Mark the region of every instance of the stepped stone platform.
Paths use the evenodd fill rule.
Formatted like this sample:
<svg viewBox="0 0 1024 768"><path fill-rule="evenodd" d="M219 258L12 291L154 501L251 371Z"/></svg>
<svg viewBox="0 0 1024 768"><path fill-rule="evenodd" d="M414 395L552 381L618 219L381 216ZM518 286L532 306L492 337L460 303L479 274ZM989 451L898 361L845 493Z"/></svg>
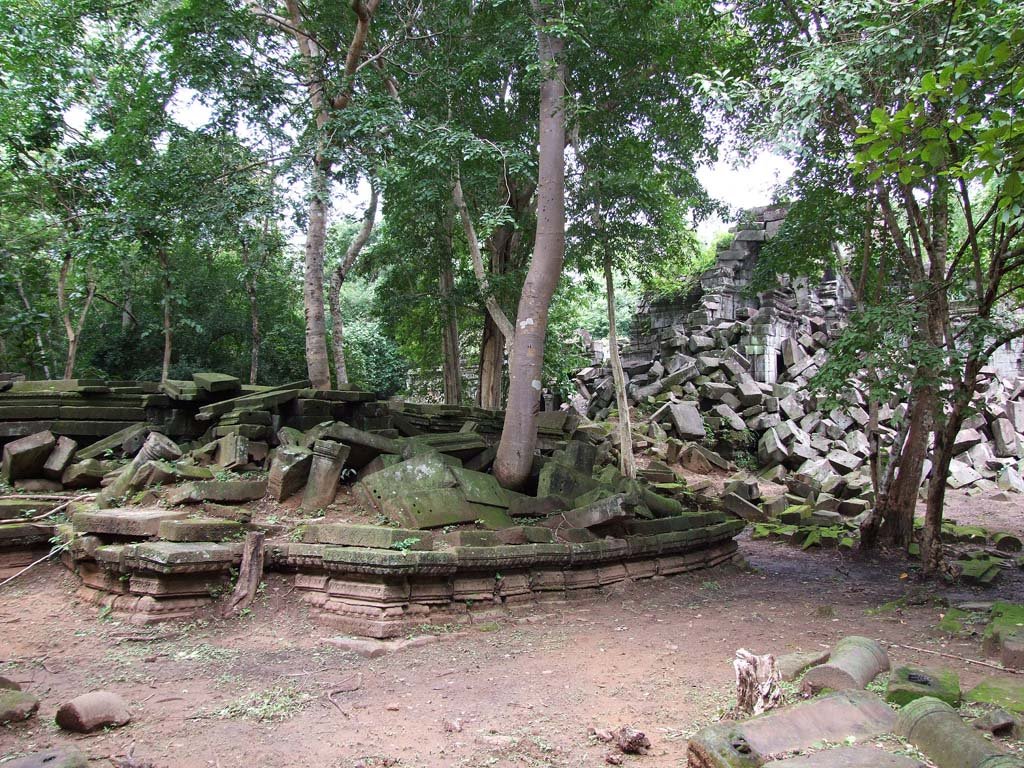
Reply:
<svg viewBox="0 0 1024 768"><path fill-rule="evenodd" d="M382 638L403 635L422 623L457 622L527 602L564 600L631 579L660 577L727 562L735 555L735 538L746 522L732 513L695 507L698 499L681 483L647 472L638 479L622 478L600 432L566 411L540 413L537 452L527 487L521 493L502 488L489 470L493 462L504 414L475 408L428 406L372 399L372 394L308 390L308 381L278 387L246 387L222 374L196 374L190 383L21 382L0 398L49 403L46 413L24 410L20 404L8 413L19 418L2 447L4 481L28 494L44 490L51 495L34 500L27 494L0 506L0 565L22 566L48 553L54 535L65 544L61 557L81 578L81 597L138 624L191 616L230 588L231 576L241 565L249 533L263 532L263 568L291 573L296 589L293 595L314 608L324 621L353 633ZM98 405L94 421L108 425L73 435L55 432L65 399L138 398L146 418L96 439L112 422ZM19 435L29 416L40 416L29 434Z"/></svg>

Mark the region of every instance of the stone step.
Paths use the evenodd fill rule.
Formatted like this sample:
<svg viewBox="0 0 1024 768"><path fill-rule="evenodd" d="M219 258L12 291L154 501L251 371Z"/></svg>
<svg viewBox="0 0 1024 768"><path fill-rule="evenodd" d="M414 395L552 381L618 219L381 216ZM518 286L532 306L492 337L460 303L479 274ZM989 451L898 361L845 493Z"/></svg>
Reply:
<svg viewBox="0 0 1024 768"><path fill-rule="evenodd" d="M101 534L141 538L154 537L159 534L160 524L165 521L186 519L190 513L186 510L175 510L160 508L112 508L112 509L76 512L72 517L72 522L76 532Z"/></svg>

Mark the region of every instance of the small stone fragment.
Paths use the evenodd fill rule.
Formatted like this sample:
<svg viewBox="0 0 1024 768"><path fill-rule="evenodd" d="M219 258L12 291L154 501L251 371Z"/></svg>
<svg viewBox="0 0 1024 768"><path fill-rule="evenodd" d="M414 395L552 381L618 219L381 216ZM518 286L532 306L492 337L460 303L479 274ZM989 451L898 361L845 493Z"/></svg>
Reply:
<svg viewBox="0 0 1024 768"><path fill-rule="evenodd" d="M126 702L117 694L106 691L96 691L81 695L62 705L58 710L55 717L57 724L65 730L81 733L88 733L107 727L117 727L127 724L131 719Z"/></svg>
<svg viewBox="0 0 1024 768"><path fill-rule="evenodd" d="M0 723L19 722L29 719L37 710L40 702L36 697L20 690L5 689L0 691Z"/></svg>

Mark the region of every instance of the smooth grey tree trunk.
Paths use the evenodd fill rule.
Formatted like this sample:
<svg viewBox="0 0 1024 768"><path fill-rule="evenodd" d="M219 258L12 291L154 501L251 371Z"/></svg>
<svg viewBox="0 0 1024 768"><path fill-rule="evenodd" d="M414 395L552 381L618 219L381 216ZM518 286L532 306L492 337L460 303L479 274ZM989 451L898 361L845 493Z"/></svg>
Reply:
<svg viewBox="0 0 1024 768"><path fill-rule="evenodd" d="M615 300L611 253L606 246L604 257L604 273L606 288L606 300L609 325L609 350L617 407L619 412L618 419L620 470L624 477L632 479L636 478L636 464L632 448L632 440L631 419L625 381L625 376L619 353L616 325Z"/></svg>
<svg viewBox="0 0 1024 768"><path fill-rule="evenodd" d="M564 105L565 87L564 41L547 33L547 26L556 18L557 9L539 0L531 0L537 27L538 49L542 80L540 92L538 189L537 194L537 227L534 250L518 306L510 372L509 392L502 434L492 472L505 488L518 489L524 485L530 473L536 441L536 417L542 389L542 371L550 304L561 274L565 245L565 175L564 152L566 134Z"/></svg>

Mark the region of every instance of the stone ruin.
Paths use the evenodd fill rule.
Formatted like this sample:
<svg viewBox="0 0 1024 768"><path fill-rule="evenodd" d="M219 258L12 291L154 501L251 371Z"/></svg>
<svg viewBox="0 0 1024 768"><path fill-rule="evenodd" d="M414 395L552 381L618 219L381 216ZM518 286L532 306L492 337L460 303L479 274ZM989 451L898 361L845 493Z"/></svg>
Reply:
<svg viewBox="0 0 1024 768"><path fill-rule="evenodd" d="M196 374L192 382L18 381L0 394L0 440L4 440L1 479L16 491L0 501L0 572L13 573L47 554L56 539L65 564L81 578L81 598L140 623L190 616L223 592L242 559L244 536L264 532L264 567L292 575L298 598L315 608L322 620L355 634L393 638L425 623L457 622L532 601L562 600L625 580L670 575L731 560L744 521L720 510L699 508L682 484L627 480L612 465L603 430L564 411L539 414L537 454L529 486L522 494L503 489L489 472L504 416L500 411L382 401L365 392L312 390L306 381L275 387L248 386L222 374Z"/></svg>
<svg viewBox="0 0 1024 768"><path fill-rule="evenodd" d="M849 287L843 277L827 273L819 285L785 277L771 290L754 294L749 286L762 245L779 231L788 209L778 205L751 210L736 227L733 241L718 251L717 260L682 297L642 304L633 327L639 330L622 353L629 401L648 417L640 422L657 458L698 472L735 469L730 459L743 463L748 470L727 487L723 502L727 509L752 521L779 520L794 528L846 527L874 503L868 465L869 446L865 431L869 419L862 393L851 387L841 407L830 407L808 384L827 359L829 345L840 332L851 307ZM967 421L957 439L957 452L947 481L950 487L1004 501L1024 491L1024 356L1020 342L1005 347L984 370L976 395L977 414ZM611 372L606 366L594 365L578 372L576 411L601 421L616 407ZM896 400L879 409L884 448L890 446L907 405ZM787 493L761 500L752 473L759 479L787 485ZM832 536L833 543L853 541L841 532Z"/></svg>

